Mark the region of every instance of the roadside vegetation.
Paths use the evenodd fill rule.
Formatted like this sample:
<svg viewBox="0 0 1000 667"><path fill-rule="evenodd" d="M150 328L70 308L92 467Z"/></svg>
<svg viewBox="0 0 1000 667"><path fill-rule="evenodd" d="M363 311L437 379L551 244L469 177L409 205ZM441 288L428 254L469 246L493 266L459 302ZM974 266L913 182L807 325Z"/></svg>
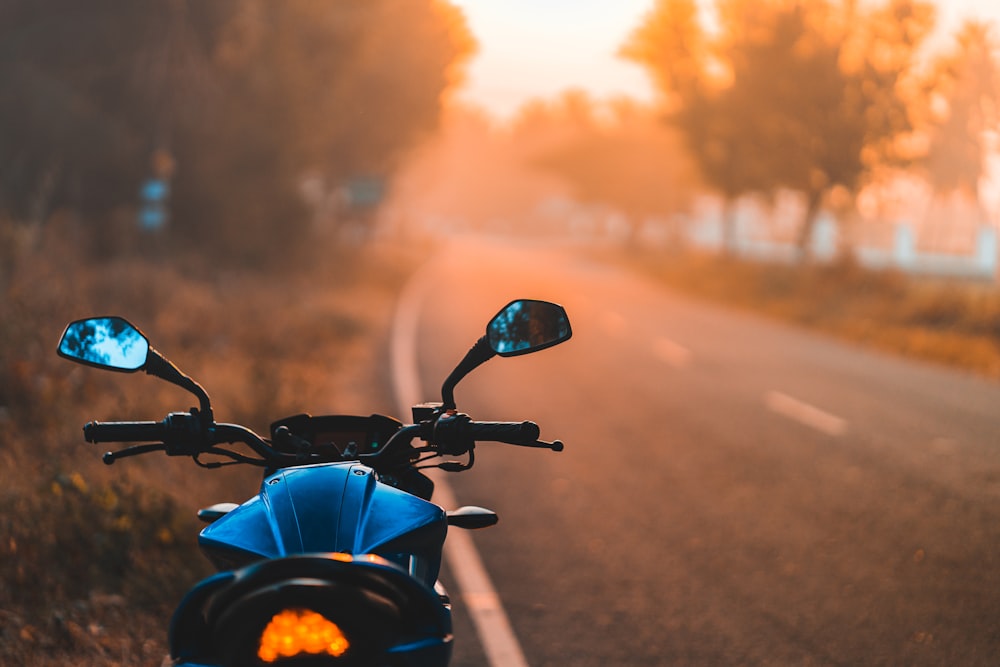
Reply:
<svg viewBox="0 0 1000 667"><path fill-rule="evenodd" d="M57 357L54 349L66 322L92 314L121 314L145 331L154 346L209 390L219 421L243 423L265 434L271 420L296 412L339 413L386 411L382 351L395 297L412 260L398 252L375 248L318 252L297 268L261 273L248 269L219 270L195 255L163 261L125 257L100 260L86 257L64 237L28 238L19 227L0 225L8 237L0 278L0 459L4 471L0 516L0 665L159 665L166 653L166 631L171 612L189 587L212 571L197 547L196 508L216 502L244 500L256 492L261 472L244 466L204 471L188 460L155 454L103 466L99 456L110 446L84 443L81 428L88 420L159 419L169 411L187 409L194 399L182 390L140 373L129 375L82 367Z"/></svg>
<svg viewBox="0 0 1000 667"><path fill-rule="evenodd" d="M813 263L791 265L758 263L726 256L677 252L668 255L631 250L627 254L615 255L615 260L683 292L763 314L908 357L947 364L993 378L1000 378L1000 289L994 284L911 277L895 271L872 271L847 260L828 265Z"/></svg>
<svg viewBox="0 0 1000 667"><path fill-rule="evenodd" d="M237 467L203 471L186 459L150 455L103 466L101 448L83 442L81 427L89 420L159 420L169 411L189 409L195 399L182 390L144 375L103 372L60 360L54 350L65 323L85 316L119 314L148 334L154 346L208 389L219 421L242 423L264 434L272 420L298 412L383 412L384 331L409 259L372 245L369 224L399 163L437 128L442 107L476 45L459 11L444 0L416 3L382 0L360 3L150 0L134 4L56 0L13 0L0 7L0 288L0 564L0 665L159 665L166 654L166 623L185 590L211 571L196 546L198 506L246 499L256 492L261 472Z"/></svg>

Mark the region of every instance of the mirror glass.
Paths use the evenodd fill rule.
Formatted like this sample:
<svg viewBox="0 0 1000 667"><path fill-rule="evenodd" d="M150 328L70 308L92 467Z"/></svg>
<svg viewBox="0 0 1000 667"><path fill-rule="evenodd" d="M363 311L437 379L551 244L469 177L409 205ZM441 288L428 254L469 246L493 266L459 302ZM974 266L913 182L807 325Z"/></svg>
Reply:
<svg viewBox="0 0 1000 667"><path fill-rule="evenodd" d="M513 356L529 353L555 345L570 338L571 330L567 314L561 306L549 302L533 300L517 300L510 303L491 320L487 328L487 336L491 347L499 356Z"/></svg>
<svg viewBox="0 0 1000 667"><path fill-rule="evenodd" d="M57 350L61 356L77 361L107 369L125 371L139 370L145 365L149 348L148 340L130 323L120 317L106 317L76 321L67 326Z"/></svg>

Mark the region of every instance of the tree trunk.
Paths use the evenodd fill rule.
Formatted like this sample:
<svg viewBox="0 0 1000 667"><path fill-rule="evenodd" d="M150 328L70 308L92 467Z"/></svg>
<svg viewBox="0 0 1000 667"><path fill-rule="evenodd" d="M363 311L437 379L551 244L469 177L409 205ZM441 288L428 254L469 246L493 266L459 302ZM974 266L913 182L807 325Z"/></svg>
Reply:
<svg viewBox="0 0 1000 667"><path fill-rule="evenodd" d="M800 229L798 241L798 258L800 262L806 262L810 260L812 255L811 248L812 238L816 220L820 209L820 205L822 201L822 191L813 191L807 193L807 206Z"/></svg>
<svg viewBox="0 0 1000 667"><path fill-rule="evenodd" d="M727 256L734 256L738 254L735 224L736 212L736 200L732 198L726 197L723 204L722 219L722 247L723 253Z"/></svg>
<svg viewBox="0 0 1000 667"><path fill-rule="evenodd" d="M642 216L630 213L623 213L628 231L625 241L625 246L627 250L634 250L638 249L640 245L639 238L642 227L644 221Z"/></svg>

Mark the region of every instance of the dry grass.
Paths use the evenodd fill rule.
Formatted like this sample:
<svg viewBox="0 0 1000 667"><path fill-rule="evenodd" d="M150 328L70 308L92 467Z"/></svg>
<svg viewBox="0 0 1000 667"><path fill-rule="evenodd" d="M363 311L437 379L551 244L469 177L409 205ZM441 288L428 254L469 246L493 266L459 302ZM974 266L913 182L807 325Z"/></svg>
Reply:
<svg viewBox="0 0 1000 667"><path fill-rule="evenodd" d="M614 259L685 292L768 315L910 357L947 364L994 378L1000 377L1000 289L997 285L911 278L899 273L870 271L848 261L835 264L791 266L755 263L722 257L694 254L658 255L635 253Z"/></svg>
<svg viewBox="0 0 1000 667"><path fill-rule="evenodd" d="M209 390L218 420L243 423L263 433L271 420L296 412L368 413L386 410L384 342L396 293L413 261L409 256L385 248L351 252L325 252L281 275L234 269L222 271L194 257L150 261L133 257L93 261L64 239L40 237L0 222L0 464L5 472L0 508L0 665L159 665L166 652L166 622L184 591L211 570L196 546L195 508L210 502L245 499L255 492L260 472L248 469L201 470L188 461L153 455L103 467L99 449L82 441L81 426L91 419L159 419L169 411L187 409L194 400L182 390L147 376L110 373L75 365L55 356L55 345L66 321L93 314L121 314L143 329L155 347Z"/></svg>

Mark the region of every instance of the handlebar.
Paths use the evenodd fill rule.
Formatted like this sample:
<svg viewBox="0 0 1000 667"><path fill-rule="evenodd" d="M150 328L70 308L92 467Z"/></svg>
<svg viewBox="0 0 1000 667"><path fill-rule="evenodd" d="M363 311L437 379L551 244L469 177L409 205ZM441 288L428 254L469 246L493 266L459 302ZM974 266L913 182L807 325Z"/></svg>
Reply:
<svg viewBox="0 0 1000 667"><path fill-rule="evenodd" d="M531 421L515 422L486 422L472 421L467 415L459 413L440 417L434 425L431 439L445 453L460 454L470 449L472 444L477 441L490 441L522 446L551 449L555 451L562 451L563 443L557 440L551 443L539 440L540 430L537 424Z"/></svg>
<svg viewBox="0 0 1000 667"><path fill-rule="evenodd" d="M204 453L221 454L240 462L266 466L292 465L307 462L310 458L309 454L296 455L279 452L272 448L269 443L249 429L235 424L211 423L205 424L197 410L190 413L171 413L163 421L109 422L90 422L83 427L85 440L92 443L151 443L137 445L115 452L109 452L104 455L103 461L109 465L121 458L162 450L169 456L189 455L195 458ZM252 459L214 446L227 443L244 443L262 458Z"/></svg>
<svg viewBox="0 0 1000 667"><path fill-rule="evenodd" d="M516 422L481 422L473 421L469 424L471 436L478 441L492 441L521 446L550 449L554 451L562 451L565 445L560 441L547 442L539 440L540 429L536 423L530 421Z"/></svg>
<svg viewBox="0 0 1000 667"><path fill-rule="evenodd" d="M518 445L536 441L540 433L539 427L531 421L515 422L485 422L471 421L468 425L470 435L477 441L492 441Z"/></svg>
<svg viewBox="0 0 1000 667"><path fill-rule="evenodd" d="M475 441L490 441L523 446L533 447L552 448L553 443L548 443L538 440L540 433L540 429L536 423L530 421L516 422L486 422L470 421L468 430ZM562 449L561 445L557 451Z"/></svg>
<svg viewBox="0 0 1000 667"><path fill-rule="evenodd" d="M87 442L94 443L123 442L156 442L163 441L167 435L167 429L164 422L153 422L149 421L135 422L95 422L88 423L84 427L84 437Z"/></svg>
<svg viewBox="0 0 1000 667"><path fill-rule="evenodd" d="M144 443L116 452L107 452L103 461L109 465L119 458L156 451L163 451L169 456L187 455L196 458L205 453L226 455L238 462L251 463L268 467L281 467L325 460L316 453L305 450L297 454L281 452L251 430L235 424L204 423L196 410L189 413L172 413L160 422L143 421L131 422L90 422L84 428L84 438L91 443L121 442ZM447 413L421 423L400 428L379 452L361 458L376 469L392 469L412 462L410 442L415 436L429 443L429 448L439 455L460 455L471 452L476 442L489 441L562 451L563 443L559 441L547 442L539 440L540 428L533 422L486 422L472 421L467 414ZM226 443L243 443L260 455L261 459L252 459L214 446Z"/></svg>

